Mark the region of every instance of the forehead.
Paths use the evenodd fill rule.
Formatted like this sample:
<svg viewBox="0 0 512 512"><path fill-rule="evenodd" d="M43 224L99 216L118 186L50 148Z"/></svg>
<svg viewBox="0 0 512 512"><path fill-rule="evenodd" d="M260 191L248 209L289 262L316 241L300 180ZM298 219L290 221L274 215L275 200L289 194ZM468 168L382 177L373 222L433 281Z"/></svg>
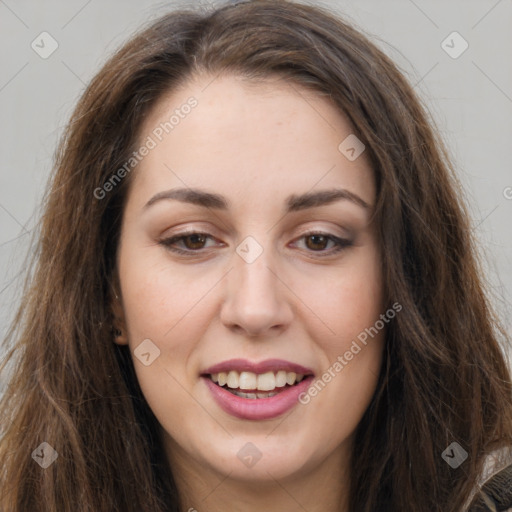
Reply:
<svg viewBox="0 0 512 512"><path fill-rule="evenodd" d="M225 192L247 200L252 196L259 201L271 195L302 193L316 187L327 188L335 186L343 186L362 196L370 205L373 201L374 191L373 174L364 153L352 162L340 151L339 144L354 132L347 120L329 100L309 90L282 80L270 80L266 82L252 82L230 75L215 77L197 76L185 85L165 95L152 110L141 127L139 138L139 145L151 139L155 145L137 166L134 178L136 183L134 194L143 196L158 192L164 188L190 186Z"/></svg>

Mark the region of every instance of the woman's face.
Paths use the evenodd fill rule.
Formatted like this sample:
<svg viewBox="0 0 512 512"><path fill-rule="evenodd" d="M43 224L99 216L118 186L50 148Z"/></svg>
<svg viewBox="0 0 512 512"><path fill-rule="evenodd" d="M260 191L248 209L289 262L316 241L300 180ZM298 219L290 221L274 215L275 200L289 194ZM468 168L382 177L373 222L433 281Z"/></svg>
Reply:
<svg viewBox="0 0 512 512"><path fill-rule="evenodd" d="M360 150L352 138L339 147L352 132L350 125L326 99L281 81L246 84L236 77L200 77L162 100L143 124L139 143L149 149L139 151L124 215L118 258L124 336L117 342L129 344L141 390L161 426L169 461L241 479L293 478L322 467L340 468L347 463L353 434L374 393L381 362L384 333L380 319L385 312L379 248L374 228L369 222L375 198L375 183L365 153L354 159Z"/></svg>

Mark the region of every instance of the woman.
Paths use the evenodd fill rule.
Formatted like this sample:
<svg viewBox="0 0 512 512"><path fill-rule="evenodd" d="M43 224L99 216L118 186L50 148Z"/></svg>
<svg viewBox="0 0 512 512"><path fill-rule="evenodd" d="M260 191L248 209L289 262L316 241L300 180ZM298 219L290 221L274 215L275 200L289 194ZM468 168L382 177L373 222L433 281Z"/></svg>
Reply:
<svg viewBox="0 0 512 512"><path fill-rule="evenodd" d="M63 140L42 221L35 272L12 329L16 372L2 401L1 510L187 511L252 510L420 511L503 510L512 505L508 486L512 424L511 380L499 343L503 338L483 293L466 214L446 154L411 88L386 56L354 29L323 10L294 3L259 0L206 12L171 12L128 42L100 71L81 98Z"/></svg>

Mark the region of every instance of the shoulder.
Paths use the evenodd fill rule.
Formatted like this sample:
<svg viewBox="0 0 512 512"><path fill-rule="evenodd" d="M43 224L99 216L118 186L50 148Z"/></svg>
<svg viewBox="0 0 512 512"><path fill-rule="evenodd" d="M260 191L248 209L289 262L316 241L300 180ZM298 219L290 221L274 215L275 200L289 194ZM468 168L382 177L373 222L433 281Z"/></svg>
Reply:
<svg viewBox="0 0 512 512"><path fill-rule="evenodd" d="M475 491L471 504L466 512L512 512L512 447L507 447L495 451L487 456L479 483L478 487Z"/></svg>

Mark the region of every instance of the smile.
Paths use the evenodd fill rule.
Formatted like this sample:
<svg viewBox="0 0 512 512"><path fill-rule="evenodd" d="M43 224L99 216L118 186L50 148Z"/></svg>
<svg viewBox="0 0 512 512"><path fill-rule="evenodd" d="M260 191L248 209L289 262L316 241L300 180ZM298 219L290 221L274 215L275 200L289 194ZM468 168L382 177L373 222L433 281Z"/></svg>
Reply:
<svg viewBox="0 0 512 512"><path fill-rule="evenodd" d="M270 419L284 414L297 404L299 395L308 388L314 377L313 372L307 368L297 364L281 360L269 360L258 363L253 363L245 360L237 359L218 364L206 370L201 375L214 400L221 409L231 415L241 419L252 420L259 420Z"/></svg>
<svg viewBox="0 0 512 512"><path fill-rule="evenodd" d="M259 375L255 373L246 371L240 372L231 369L231 371L215 373L209 375L212 381L237 396L249 399L260 399L272 397L287 387L293 386L303 380L304 375L282 370L275 372L267 372Z"/></svg>

